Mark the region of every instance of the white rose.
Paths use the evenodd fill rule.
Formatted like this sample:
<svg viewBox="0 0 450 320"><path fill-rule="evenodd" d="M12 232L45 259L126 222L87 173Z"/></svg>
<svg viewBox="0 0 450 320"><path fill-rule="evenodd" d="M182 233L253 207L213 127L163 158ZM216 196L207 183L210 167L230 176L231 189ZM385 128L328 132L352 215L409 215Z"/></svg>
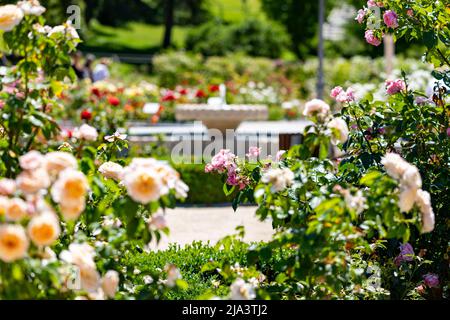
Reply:
<svg viewBox="0 0 450 320"><path fill-rule="evenodd" d="M293 183L294 177L294 173L290 169L286 168L281 169L279 168L271 168L264 173L261 179L262 183L271 184L271 192L275 193L281 191L285 189Z"/></svg>
<svg viewBox="0 0 450 320"><path fill-rule="evenodd" d="M7 5L3 6L0 6L0 30L2 30L6 32L10 31L16 26L20 23L23 18L23 12L20 8L15 5Z"/></svg>
<svg viewBox="0 0 450 320"><path fill-rule="evenodd" d="M231 299L234 300L249 300L254 299L256 298L256 294L255 289L253 285L244 281L244 280L240 278L236 280L235 280L230 287L231 295Z"/></svg>
<svg viewBox="0 0 450 320"><path fill-rule="evenodd" d="M79 267L83 266L88 267L95 268L95 264L94 259L95 255L95 251L93 247L86 243L76 244L78 243L72 243L67 250L62 251L60 255L61 260L65 261L65 262L73 264Z"/></svg>
<svg viewBox="0 0 450 320"><path fill-rule="evenodd" d="M116 163L112 162L105 162L100 166L98 170L104 177L109 179L110 178L119 181L123 172L123 167L120 165Z"/></svg>
<svg viewBox="0 0 450 320"><path fill-rule="evenodd" d="M76 138L82 140L93 141L97 140L98 134L97 130L93 127L86 124L82 124L79 128L75 128L73 135Z"/></svg>
<svg viewBox="0 0 450 320"><path fill-rule="evenodd" d="M333 118L327 125L327 126L331 131L332 142L335 144L339 143L343 143L347 141L349 133L348 127L346 123L343 119L339 118Z"/></svg>
<svg viewBox="0 0 450 320"><path fill-rule="evenodd" d="M407 169L408 169L409 165L401 156L395 153L388 153L382 158L381 162L384 166L388 175L389 175L395 179L400 180L403 175Z"/></svg>
<svg viewBox="0 0 450 320"><path fill-rule="evenodd" d="M413 207L416 200L416 197L417 189L411 188L405 188L400 192L399 199L399 204L398 202L399 207L402 212L409 212Z"/></svg>
<svg viewBox="0 0 450 320"><path fill-rule="evenodd" d="M426 233L430 232L434 230L435 220L435 216L432 207L431 202L431 198L429 193L420 189L417 192L417 196L416 201L421 211L422 217L422 228L421 232Z"/></svg>
<svg viewBox="0 0 450 320"><path fill-rule="evenodd" d="M41 6L38 0L29 0L27 1L20 1L17 3L18 7L22 10L25 15L30 15L39 16L43 14L46 10L43 6Z"/></svg>
<svg viewBox="0 0 450 320"><path fill-rule="evenodd" d="M319 116L323 117L327 116L330 110L330 106L326 103L323 101L319 99L313 99L305 104L303 115L307 117Z"/></svg>

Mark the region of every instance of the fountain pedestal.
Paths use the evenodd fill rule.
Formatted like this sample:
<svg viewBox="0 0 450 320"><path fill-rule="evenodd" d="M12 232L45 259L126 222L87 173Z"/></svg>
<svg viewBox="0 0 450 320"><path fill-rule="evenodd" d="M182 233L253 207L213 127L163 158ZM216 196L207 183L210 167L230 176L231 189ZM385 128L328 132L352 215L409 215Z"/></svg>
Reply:
<svg viewBox="0 0 450 320"><path fill-rule="evenodd" d="M205 126L209 129L218 129L224 133L227 129L236 129L242 121L246 121L250 120L261 121L268 119L268 107L265 105L225 105L217 106L205 104L184 104L176 107L175 112L175 117L177 121L184 121L195 120L202 121Z"/></svg>

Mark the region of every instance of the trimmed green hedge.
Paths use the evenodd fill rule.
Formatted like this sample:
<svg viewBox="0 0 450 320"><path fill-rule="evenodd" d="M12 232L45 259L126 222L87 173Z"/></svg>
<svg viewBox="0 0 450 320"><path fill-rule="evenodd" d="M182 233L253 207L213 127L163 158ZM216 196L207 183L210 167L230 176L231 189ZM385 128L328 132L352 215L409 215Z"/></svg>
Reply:
<svg viewBox="0 0 450 320"><path fill-rule="evenodd" d="M183 181L189 186L190 190L188 194L188 198L184 202L188 204L210 204L227 203L232 201L232 196L226 196L223 191L223 183L220 176L215 174L205 173L204 169L205 165L203 164L173 164L173 168L179 172Z"/></svg>
<svg viewBox="0 0 450 320"><path fill-rule="evenodd" d="M208 244L204 244L200 242L195 242L181 249L179 246L173 245L168 249L164 251L153 251L146 253L130 252L124 256L121 262L123 266L132 270L138 269L141 273L134 279L136 285L140 285L144 283L143 277L154 272L158 269L163 269L168 264L174 264L179 268L183 278L188 283L188 289L180 291L171 291L162 299L176 300L195 299L204 294L211 293L217 295L226 295L229 291L228 286L219 285L216 289L212 284L211 280L222 280L219 274L215 272L203 273L201 271L202 267L210 261L227 261L233 264L238 262L242 267L247 265L247 256L248 244L234 245L228 250L220 250Z"/></svg>

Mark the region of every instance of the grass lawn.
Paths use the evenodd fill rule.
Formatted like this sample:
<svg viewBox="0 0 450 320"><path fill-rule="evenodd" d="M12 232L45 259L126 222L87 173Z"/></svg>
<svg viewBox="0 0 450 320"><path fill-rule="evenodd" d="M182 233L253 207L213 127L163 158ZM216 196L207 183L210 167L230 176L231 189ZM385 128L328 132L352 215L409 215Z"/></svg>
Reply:
<svg viewBox="0 0 450 320"><path fill-rule="evenodd" d="M85 50L90 51L124 52L131 53L150 53L158 51L162 41L164 30L164 26L160 25L150 25L143 23L135 22L131 22L122 27L111 27L102 25L95 22L91 24L86 41L82 46ZM242 0L218 0L211 2L211 11L215 16L228 21L240 21L246 18L250 14L263 18L264 16L261 10L259 0L247 0L246 10L242 4ZM185 37L191 27L185 26L175 26L173 33L173 44L179 48L183 47Z"/></svg>
<svg viewBox="0 0 450 320"><path fill-rule="evenodd" d="M122 27L115 27L105 26L95 22L92 23L89 31L90 35L85 44L86 47L100 49L105 51L142 52L148 53L158 49L162 41L164 31L164 27L161 25L152 25L136 22L131 22ZM185 26L181 27L175 26L173 33L173 44L180 48L183 45L185 36L190 28Z"/></svg>

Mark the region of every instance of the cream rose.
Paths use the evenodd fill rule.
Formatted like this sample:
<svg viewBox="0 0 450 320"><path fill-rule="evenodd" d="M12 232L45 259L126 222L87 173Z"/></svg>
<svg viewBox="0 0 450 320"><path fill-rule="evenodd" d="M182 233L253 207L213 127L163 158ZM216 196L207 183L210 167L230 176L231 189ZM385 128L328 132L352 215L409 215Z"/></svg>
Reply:
<svg viewBox="0 0 450 320"><path fill-rule="evenodd" d="M285 189L293 183L294 177L294 173L290 169L286 168L281 169L279 168L274 168L267 170L263 175L261 179L262 183L271 184L271 192L274 193L281 191Z"/></svg>
<svg viewBox="0 0 450 320"><path fill-rule="evenodd" d="M16 180L17 187L25 194L33 194L38 192L43 189L47 189L51 183L50 178L46 170L42 168L38 168L34 170L26 170L19 174Z"/></svg>
<svg viewBox="0 0 450 320"><path fill-rule="evenodd" d="M23 227L19 225L0 225L0 259L8 263L25 257L29 246L29 241L27 238L25 231Z"/></svg>
<svg viewBox="0 0 450 320"><path fill-rule="evenodd" d="M137 202L144 204L154 201L158 200L161 196L168 193L168 188L164 184L159 173L155 169L143 167L139 167L131 170L124 170L123 179L123 183L125 186L130 197Z"/></svg>
<svg viewBox="0 0 450 320"><path fill-rule="evenodd" d="M27 170L34 170L43 166L44 166L45 162L45 158L40 152L32 150L27 153L19 158L19 163L22 169Z"/></svg>
<svg viewBox="0 0 450 320"><path fill-rule="evenodd" d="M113 299L117 291L119 283L119 276L118 272L113 270L109 270L104 276L102 280L102 284L101 284L103 291L106 295L106 296Z"/></svg>
<svg viewBox="0 0 450 320"><path fill-rule="evenodd" d="M303 115L307 117L311 117L315 116L326 117L328 114L330 110L330 106L326 103L323 101L319 99L313 99L305 104L305 109L304 107Z"/></svg>
<svg viewBox="0 0 450 320"><path fill-rule="evenodd" d="M78 244L73 243L69 245L68 250L64 250L60 255L61 260L71 264L75 265L79 268L81 284L81 287L85 290L89 292L95 292L100 285L100 276L96 268L95 261L94 263L95 252L94 248L86 243Z"/></svg>
<svg viewBox="0 0 450 320"><path fill-rule="evenodd" d="M10 221L19 221L27 217L28 215L28 207L27 203L23 200L19 198L13 198L8 200L8 202L6 206L6 210L5 215L6 219Z"/></svg>
<svg viewBox="0 0 450 320"><path fill-rule="evenodd" d="M421 232L426 233L430 232L434 230L435 221L435 217L431 203L431 198L429 193L420 189L417 192L417 194L416 201L421 211L422 219L422 228Z"/></svg>
<svg viewBox="0 0 450 320"><path fill-rule="evenodd" d="M16 190L16 184L14 180L5 178L0 180L0 195L12 195Z"/></svg>
<svg viewBox="0 0 450 320"><path fill-rule="evenodd" d="M52 177L56 177L60 172L66 169L77 169L78 165L76 159L71 153L58 151L56 152L51 152L45 155L46 163L46 168L48 172Z"/></svg>
<svg viewBox="0 0 450 320"><path fill-rule="evenodd" d="M46 212L32 218L28 225L28 234L33 243L39 246L45 246L53 244L58 238L60 234L60 227L58 219L55 214Z"/></svg>
<svg viewBox="0 0 450 320"><path fill-rule="evenodd" d="M117 181L119 181L123 172L123 167L120 165L116 163L112 162L105 162L100 166L98 170L105 178L109 179L113 179Z"/></svg>
<svg viewBox="0 0 450 320"><path fill-rule="evenodd" d="M346 123L343 119L339 118L333 118L327 125L327 126L331 131L332 142L336 145L338 143L343 143L347 141L349 133L349 131L348 127Z"/></svg>
<svg viewBox="0 0 450 320"><path fill-rule="evenodd" d="M24 16L23 12L20 8L15 5L7 5L3 6L0 6L0 30L2 30L6 32L10 31L16 26L20 23Z"/></svg>
<svg viewBox="0 0 450 320"><path fill-rule="evenodd" d="M72 221L77 220L82 213L85 209L85 204L84 200L83 200L78 203L75 204L73 203L69 205L62 203L60 205L61 214L63 215L64 219L68 221Z"/></svg>
<svg viewBox="0 0 450 320"><path fill-rule="evenodd" d="M9 198L2 196L0 196L0 217L5 215L6 213L7 207L9 203Z"/></svg>
<svg viewBox="0 0 450 320"><path fill-rule="evenodd" d="M86 177L82 172L71 169L66 169L60 173L58 178L52 187L51 191L52 199L57 203L59 203L65 206L79 206L82 201L84 201L89 188L88 182Z"/></svg>
<svg viewBox="0 0 450 320"><path fill-rule="evenodd" d="M46 10L43 6L41 6L38 0L30 0L26 1L18 1L17 6L22 10L25 15L30 15L39 16L43 14Z"/></svg>
<svg viewBox="0 0 450 320"><path fill-rule="evenodd" d="M82 124L79 128L75 128L74 133L73 131L73 136L78 139L83 140L89 141L93 141L97 140L98 134L97 130L93 127L86 124Z"/></svg>

